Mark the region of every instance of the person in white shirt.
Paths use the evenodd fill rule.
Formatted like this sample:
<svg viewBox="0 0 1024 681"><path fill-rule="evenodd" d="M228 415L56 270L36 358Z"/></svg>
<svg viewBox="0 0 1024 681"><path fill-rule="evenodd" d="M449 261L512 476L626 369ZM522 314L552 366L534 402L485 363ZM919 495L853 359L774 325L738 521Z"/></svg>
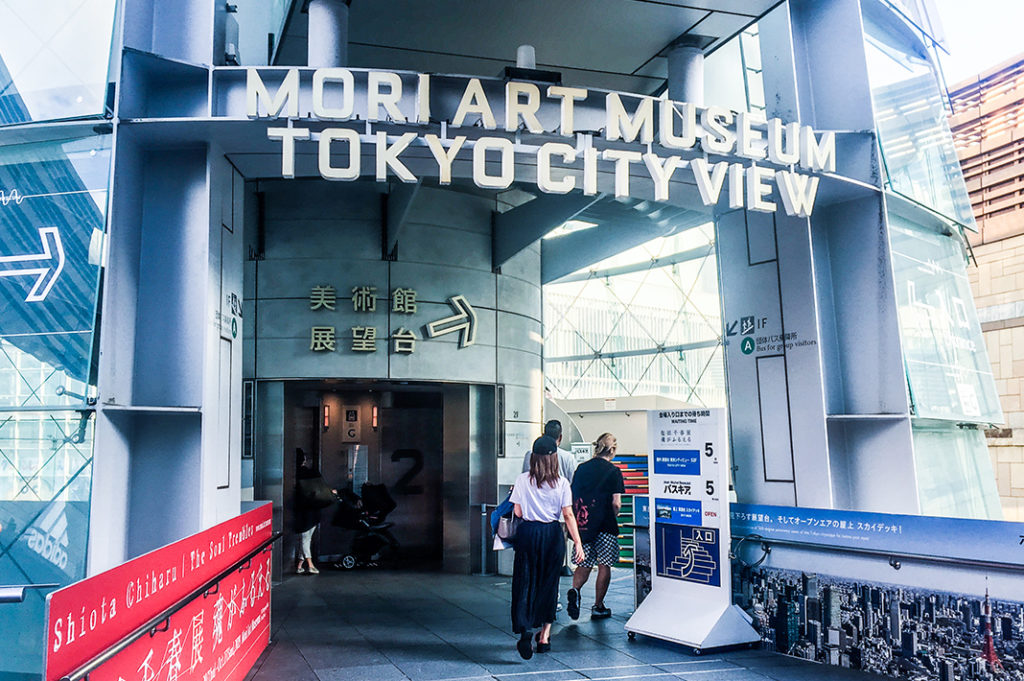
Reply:
<svg viewBox="0 0 1024 681"><path fill-rule="evenodd" d="M560 421L552 419L547 422L544 427L543 435L551 438L556 442L560 474L564 477L572 484L577 464L571 452L560 448L563 430ZM528 472L530 469L532 450L528 450L525 455L522 470L523 473Z"/></svg>
<svg viewBox="0 0 1024 681"><path fill-rule="evenodd" d="M514 503L514 514L522 520L516 530L514 540L515 553L512 584L511 612L513 632L519 635L517 650L524 659L530 659L534 653L530 630L539 628L536 638L536 651L541 653L550 651L550 629L555 618L560 571L565 557L565 544L558 520L563 517L574 544L574 555L578 562L583 562L584 554L572 507L572 495L569 481L559 473L556 440L543 435L535 441L532 449L530 470L517 476L510 500Z"/></svg>

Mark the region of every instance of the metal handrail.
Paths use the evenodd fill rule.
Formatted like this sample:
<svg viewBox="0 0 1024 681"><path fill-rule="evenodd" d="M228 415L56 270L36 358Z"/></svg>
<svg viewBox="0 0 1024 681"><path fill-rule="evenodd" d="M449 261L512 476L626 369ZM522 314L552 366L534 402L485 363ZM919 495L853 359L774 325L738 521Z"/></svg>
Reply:
<svg viewBox="0 0 1024 681"><path fill-rule="evenodd" d="M4 585L0 585L0 604L23 603L26 590L56 588L61 585L57 583L47 583L43 584Z"/></svg>
<svg viewBox="0 0 1024 681"><path fill-rule="evenodd" d="M276 532L256 548L172 606L166 609L132 632L99 655L69 674L61 677L60 681L77 681L81 679L88 679L89 674L145 635L153 635L159 631L162 624L169 623L171 617L190 603L218 585L220 581L227 577L244 565L250 563L253 557L266 551L272 544L283 536L283 532Z"/></svg>
<svg viewBox="0 0 1024 681"><path fill-rule="evenodd" d="M759 541L766 555L771 552L772 545L836 552L844 552L875 557L888 558L891 566L895 569L900 569L901 565L899 560L910 560L943 565L953 565L1018 572L1024 571L1024 564L964 558L938 556L905 552L888 551L856 547L832 546L811 542L766 538L760 535L752 534L748 535L732 535L732 540L739 540L737 548L745 541ZM731 552L732 557L736 557L735 552ZM765 555L757 564L764 560Z"/></svg>

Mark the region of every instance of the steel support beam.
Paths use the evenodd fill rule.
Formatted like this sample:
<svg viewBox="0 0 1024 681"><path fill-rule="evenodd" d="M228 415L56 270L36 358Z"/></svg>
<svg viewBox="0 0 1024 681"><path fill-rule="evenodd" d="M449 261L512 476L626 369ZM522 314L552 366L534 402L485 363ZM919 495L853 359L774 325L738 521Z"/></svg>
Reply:
<svg viewBox="0 0 1024 681"><path fill-rule="evenodd" d="M387 198L386 221L386 244L385 253L389 255L394 253L405 222L414 200L421 186L421 182L414 183L397 183L392 185Z"/></svg>
<svg viewBox="0 0 1024 681"><path fill-rule="evenodd" d="M493 230L492 265L496 269L522 250L555 228L578 215L602 199L604 195L588 196L580 194L561 195L541 194L534 199L509 211L494 215Z"/></svg>

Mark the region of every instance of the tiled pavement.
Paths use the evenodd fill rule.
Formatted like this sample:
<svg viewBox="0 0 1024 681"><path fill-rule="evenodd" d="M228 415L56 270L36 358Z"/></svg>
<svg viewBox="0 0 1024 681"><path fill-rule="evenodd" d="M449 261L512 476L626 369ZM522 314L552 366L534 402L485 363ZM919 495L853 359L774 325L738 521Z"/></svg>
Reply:
<svg viewBox="0 0 1024 681"><path fill-rule="evenodd" d="M272 643L249 675L250 681L571 681L582 678L594 681L677 681L747 681L876 680L882 677L825 666L759 650L744 650L695 657L681 647L642 637L630 643L622 627L632 609L632 579L629 571L616 570L607 603L615 613L610 620L590 621L587 607L593 600L592 581L583 591L584 612L576 623L561 611L553 629L552 650L524 662L516 653L509 618L510 579L496 576L463 576L426 572L368 570L349 572L323 572L317 576L291 576L273 590ZM563 579L563 594L570 580Z"/></svg>

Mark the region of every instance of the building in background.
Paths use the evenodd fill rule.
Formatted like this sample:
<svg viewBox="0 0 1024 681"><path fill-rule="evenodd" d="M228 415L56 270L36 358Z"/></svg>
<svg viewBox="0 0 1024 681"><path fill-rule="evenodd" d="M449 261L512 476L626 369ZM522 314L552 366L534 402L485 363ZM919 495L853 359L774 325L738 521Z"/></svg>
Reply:
<svg viewBox="0 0 1024 681"><path fill-rule="evenodd" d="M960 83L951 86L952 119L951 126L979 231L969 236L976 265L968 270L979 318L1005 418L1001 426L985 431L1006 519L1024 520L1024 323L1024 54Z"/></svg>

